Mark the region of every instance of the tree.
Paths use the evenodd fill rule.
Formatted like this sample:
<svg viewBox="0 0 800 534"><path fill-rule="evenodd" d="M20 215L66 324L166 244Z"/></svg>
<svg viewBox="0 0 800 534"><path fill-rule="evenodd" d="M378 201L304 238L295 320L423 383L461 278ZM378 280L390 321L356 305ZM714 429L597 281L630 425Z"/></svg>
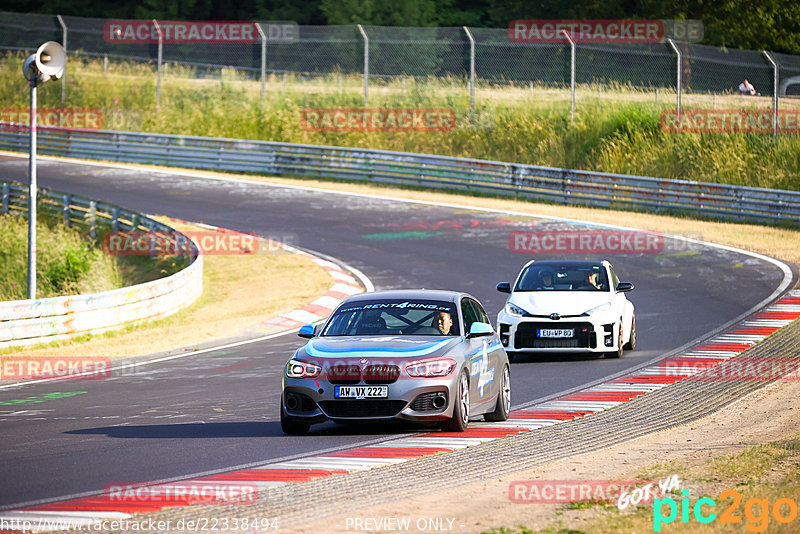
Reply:
<svg viewBox="0 0 800 534"><path fill-rule="evenodd" d="M386 26L435 26L437 19L437 0L408 0L396 3L383 0L321 0L321 10L326 17L327 23L333 25L362 24Z"/></svg>

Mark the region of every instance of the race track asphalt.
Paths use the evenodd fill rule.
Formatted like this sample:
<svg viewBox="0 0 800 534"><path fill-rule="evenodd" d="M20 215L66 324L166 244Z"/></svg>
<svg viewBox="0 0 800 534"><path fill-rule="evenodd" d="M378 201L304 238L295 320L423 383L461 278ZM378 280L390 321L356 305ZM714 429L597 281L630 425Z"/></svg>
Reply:
<svg viewBox="0 0 800 534"><path fill-rule="evenodd" d="M258 463L375 441L412 429L393 424L366 428L326 424L315 426L307 437L283 436L278 420L282 365L303 341L291 334L252 344L151 365L138 366L104 380L71 380L0 389L0 432L3 444L0 457L0 508L100 490L110 483L160 480ZM39 186L110 202L145 213L165 215L278 238L302 248L332 256L362 271L379 289L420 287L464 290L479 298L493 319L506 300L494 287L498 281L511 281L530 256L509 250L509 235L512 231L581 229L581 225L460 208L429 205L264 184L212 180L172 173L39 159ZM638 349L617 360L582 357L526 359L512 366L513 405L517 406L576 387L641 364L704 336L764 300L781 282L784 274L774 264L731 251L663 238L663 249L655 253L607 254L621 279L633 282L637 288L628 296L637 308ZM27 160L0 156L0 179L27 182Z"/></svg>

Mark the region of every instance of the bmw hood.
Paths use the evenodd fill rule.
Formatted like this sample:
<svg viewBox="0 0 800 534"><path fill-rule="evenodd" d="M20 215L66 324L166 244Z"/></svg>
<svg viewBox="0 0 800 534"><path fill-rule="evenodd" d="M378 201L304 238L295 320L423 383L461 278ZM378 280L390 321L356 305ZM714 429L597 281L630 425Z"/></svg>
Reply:
<svg viewBox="0 0 800 534"><path fill-rule="evenodd" d="M336 360L365 359L370 360L388 358L398 360L422 359L440 356L446 353L460 341L461 337L451 337L417 336L413 337L391 336L360 336L358 337L326 337L312 339L303 347L297 351L297 357L308 360Z"/></svg>
<svg viewBox="0 0 800 534"><path fill-rule="evenodd" d="M530 292L516 292L509 298L509 302L534 315L549 315L554 312L563 315L578 315L612 300L612 293L608 292L572 291L532 291Z"/></svg>

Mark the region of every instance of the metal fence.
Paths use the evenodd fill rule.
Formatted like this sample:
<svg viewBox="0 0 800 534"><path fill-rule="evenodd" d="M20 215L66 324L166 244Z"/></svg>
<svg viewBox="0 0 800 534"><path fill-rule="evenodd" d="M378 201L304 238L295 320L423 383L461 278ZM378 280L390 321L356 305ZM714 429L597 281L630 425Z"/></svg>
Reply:
<svg viewBox="0 0 800 534"><path fill-rule="evenodd" d="M328 75L332 73L361 74L364 82L364 104L368 103L370 81L401 77L458 79L474 97L475 84L526 84L533 83L572 88L574 102L575 84L620 85L651 89L666 88L676 92L713 93L735 93L742 79L749 79L762 95L800 95L800 56L713 47L688 43L612 44L575 44L565 37L562 42L536 43L512 42L508 29L456 27L441 28L362 26L296 26L297 37L289 40L274 39L264 30L270 22L254 22L260 36L252 43L177 44L166 42L159 32L159 41L140 44L122 43L109 39L106 19L0 12L0 50L29 50L48 39L61 42L73 57L84 56L156 62L159 85L166 63L192 66L197 77L225 68L236 69L263 83L268 74Z"/></svg>
<svg viewBox="0 0 800 534"><path fill-rule="evenodd" d="M201 255L193 255L187 258L190 263L187 267L167 277L129 287L92 294L0 302L0 348L52 342L87 333L99 333L135 322L164 317L176 312L188 305L201 294L203 285L203 264ZM61 220L66 225L84 229L94 240L103 230L122 231L142 231L174 238L176 230L144 215L114 205L64 193L42 190L39 194L38 208L41 212ZM18 183L2 181L0 185L1 194L0 213L26 216L28 212L28 188Z"/></svg>
<svg viewBox="0 0 800 534"><path fill-rule="evenodd" d="M513 163L379 150L257 141L100 130L79 131L45 127L39 131L39 153L67 157L274 175L330 178L399 184L502 195L574 205L658 212L677 212L729 220L800 224L800 192L563 169ZM23 152L28 150L28 134L18 131L20 126L0 122L0 150Z"/></svg>

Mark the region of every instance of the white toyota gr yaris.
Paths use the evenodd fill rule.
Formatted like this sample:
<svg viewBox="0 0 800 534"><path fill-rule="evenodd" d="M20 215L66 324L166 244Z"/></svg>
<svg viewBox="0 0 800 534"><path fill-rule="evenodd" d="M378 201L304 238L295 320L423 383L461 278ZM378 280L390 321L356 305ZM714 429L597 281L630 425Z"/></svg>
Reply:
<svg viewBox="0 0 800 534"><path fill-rule="evenodd" d="M602 353L609 357L620 358L624 349L633 350L636 343L636 324L633 304L626 297L625 293L633 289L633 283L619 281L609 261L544 260L528 262L522 269L513 285L503 281L497 285L497 290L510 294L504 307L498 314L497 322L501 341L511 362L519 354L550 353L572 353L579 352Z"/></svg>

